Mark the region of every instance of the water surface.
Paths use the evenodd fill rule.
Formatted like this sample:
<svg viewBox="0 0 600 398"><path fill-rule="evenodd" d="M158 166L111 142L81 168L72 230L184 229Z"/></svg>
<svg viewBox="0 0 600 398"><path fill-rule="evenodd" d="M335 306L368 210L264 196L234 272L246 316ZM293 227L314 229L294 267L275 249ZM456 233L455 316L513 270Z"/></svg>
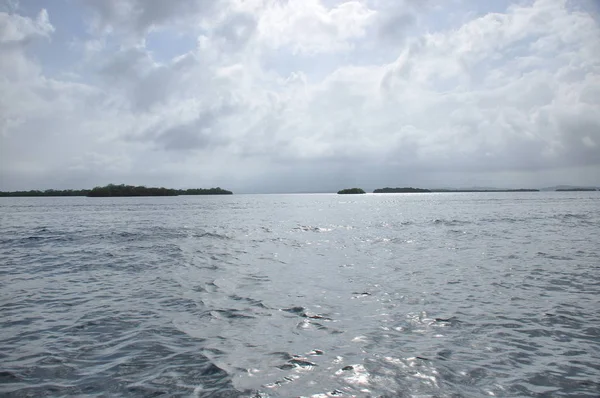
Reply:
<svg viewBox="0 0 600 398"><path fill-rule="evenodd" d="M360 397L599 396L600 382L600 192L524 193L394 194L350 196L328 195L241 195L214 197L120 198L0 198L0 394L7 396L172 396L229 397L356 396Z"/></svg>

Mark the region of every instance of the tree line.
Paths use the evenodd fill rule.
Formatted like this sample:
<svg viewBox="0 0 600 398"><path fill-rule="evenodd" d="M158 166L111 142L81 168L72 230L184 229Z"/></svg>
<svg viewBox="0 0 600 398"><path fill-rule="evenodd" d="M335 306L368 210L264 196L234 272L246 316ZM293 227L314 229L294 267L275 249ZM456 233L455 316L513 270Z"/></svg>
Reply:
<svg viewBox="0 0 600 398"><path fill-rule="evenodd" d="M99 186L92 189L72 190L57 190L51 189L42 191L38 190L22 191L6 192L0 191L0 197L25 197L48 196L77 196L100 197L115 197L156 196L200 195L231 195L233 192L218 187L205 189L200 188L186 189L170 189L162 187L157 187L135 186L122 184L118 185L112 184L100 187Z"/></svg>
<svg viewBox="0 0 600 398"><path fill-rule="evenodd" d="M27 197L50 196L87 196L90 191L89 189L77 190L59 190L49 189L43 191L39 190L19 191L14 191L10 192L4 191L0 191L0 197Z"/></svg>

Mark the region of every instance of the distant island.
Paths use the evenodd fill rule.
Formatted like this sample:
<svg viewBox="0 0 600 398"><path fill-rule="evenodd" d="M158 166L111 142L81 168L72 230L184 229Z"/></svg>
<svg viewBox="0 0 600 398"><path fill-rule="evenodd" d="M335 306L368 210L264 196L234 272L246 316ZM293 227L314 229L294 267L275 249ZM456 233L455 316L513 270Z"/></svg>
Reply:
<svg viewBox="0 0 600 398"><path fill-rule="evenodd" d="M362 189L360 188L351 188L347 189L343 189L337 192L339 194L363 194L367 193Z"/></svg>
<svg viewBox="0 0 600 398"><path fill-rule="evenodd" d="M125 197L148 196L169 196L192 195L230 195L234 193L219 187L213 188L171 189L160 187L153 187L110 184L102 187L96 187L92 189L60 190L53 189L43 190L15 191L0 191L0 197L73 197L77 196L98 197ZM373 192L378 194L384 193L485 193L554 191L559 192L585 192L600 191L600 187L559 185L559 186L537 189L508 189L488 187L448 188L430 189L407 187L394 187L376 188ZM337 194L366 194L364 190L360 188L341 189Z"/></svg>
<svg viewBox="0 0 600 398"><path fill-rule="evenodd" d="M440 193L480 193L487 192L491 193L496 192L539 192L539 189L503 189L489 188L491 189L483 188L479 189L475 188L471 189L427 189L407 187L401 188L391 188L387 187L385 188L374 189L374 193L433 193L431 192Z"/></svg>
<svg viewBox="0 0 600 398"><path fill-rule="evenodd" d="M511 192L540 192L540 189L432 189L431 192L444 193L478 193Z"/></svg>
<svg viewBox="0 0 600 398"><path fill-rule="evenodd" d="M14 191L10 192L6 191L0 191L0 197L41 197L43 196L48 197L53 196L51 197L83 196L87 196L90 190L86 189L80 190L58 190L50 189L43 191L38 190L22 191Z"/></svg>
<svg viewBox="0 0 600 398"><path fill-rule="evenodd" d="M557 185L557 186L542 188L541 191L556 191L560 192L581 191L593 191L600 190L600 187L596 186L597 187L591 186L569 185Z"/></svg>
<svg viewBox="0 0 600 398"><path fill-rule="evenodd" d="M219 188L221 187L206 189L192 189L182 190L141 186L117 185L110 184L103 187L95 187L88 193L87 197L124 197L147 196L167 196L190 195L229 195L233 192Z"/></svg>
<svg viewBox="0 0 600 398"><path fill-rule="evenodd" d="M582 192L597 191L597 189L595 188L560 188L555 190L558 192Z"/></svg>
<svg viewBox="0 0 600 398"><path fill-rule="evenodd" d="M383 188L380 188L373 191L375 193L428 193L432 192L432 191L428 189L414 188L410 187L398 188L392 188L387 187Z"/></svg>
<svg viewBox="0 0 600 398"><path fill-rule="evenodd" d="M230 195L234 193L219 187L206 189L199 188L191 189L173 189L139 186L109 184L103 187L96 187L92 189L72 190L55 190L51 189L43 191L37 190L24 191L4 192L0 191L0 197L27 197L62 196L77 196L100 197L125 197L148 196L168 196L191 195Z"/></svg>

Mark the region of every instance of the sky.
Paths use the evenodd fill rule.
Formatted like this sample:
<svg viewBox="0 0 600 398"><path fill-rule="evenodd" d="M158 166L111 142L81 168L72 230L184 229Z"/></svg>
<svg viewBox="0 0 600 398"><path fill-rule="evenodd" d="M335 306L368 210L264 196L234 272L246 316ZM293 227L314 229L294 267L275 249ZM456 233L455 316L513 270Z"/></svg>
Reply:
<svg viewBox="0 0 600 398"><path fill-rule="evenodd" d="M89 188L110 183L185 188L219 186L237 192L332 192L355 185L370 190L382 186L534 188L560 184L600 185L600 0L490 0L169 0L0 0L0 190Z"/></svg>

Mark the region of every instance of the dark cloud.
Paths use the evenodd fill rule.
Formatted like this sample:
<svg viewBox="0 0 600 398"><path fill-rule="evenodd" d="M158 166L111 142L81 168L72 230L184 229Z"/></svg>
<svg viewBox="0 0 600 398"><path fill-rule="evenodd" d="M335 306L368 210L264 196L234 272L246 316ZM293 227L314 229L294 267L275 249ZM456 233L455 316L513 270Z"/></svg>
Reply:
<svg viewBox="0 0 600 398"><path fill-rule="evenodd" d="M190 53L169 64L156 64L148 51L141 48L128 48L117 52L106 60L99 71L99 75L108 83L107 88L124 94L128 98L132 110L136 112L149 112L153 107L162 105L171 100L174 93L182 97L186 95L187 91L201 85L212 77L209 72L204 70L204 64L194 54ZM190 70L195 72L194 76L189 75ZM192 84L188 84L188 79L192 79Z"/></svg>
<svg viewBox="0 0 600 398"><path fill-rule="evenodd" d="M415 23L416 18L412 13L401 13L383 16L378 29L379 37L384 40L395 43L399 43L403 42L406 36L408 28Z"/></svg>
<svg viewBox="0 0 600 398"><path fill-rule="evenodd" d="M148 53L143 49L134 47L125 49L115 53L103 63L99 71L101 75L120 84L138 80L151 69L153 68L153 63Z"/></svg>
<svg viewBox="0 0 600 398"><path fill-rule="evenodd" d="M168 129L156 137L155 142L165 150L184 151L207 148L214 143L214 136L212 136L206 131L206 127L201 119L185 125L181 125Z"/></svg>
<svg viewBox="0 0 600 398"><path fill-rule="evenodd" d="M561 117L558 121L562 135L560 140L564 148L563 156L564 160L563 164L585 166L594 165L600 165L600 120L590 115L570 115L567 117Z"/></svg>
<svg viewBox="0 0 600 398"><path fill-rule="evenodd" d="M221 21L214 31L216 38L222 38L228 49L236 51L244 47L248 41L252 38L255 33L257 26L257 20L253 15L244 13L231 13L222 21Z"/></svg>
<svg viewBox="0 0 600 398"><path fill-rule="evenodd" d="M183 152L208 149L229 144L229 139L219 132L218 126L227 118L239 110L234 105L228 104L222 104L208 109L201 110L193 120L167 127L159 125L153 127L137 137L129 137L133 141L152 142L156 147L169 151L179 151Z"/></svg>
<svg viewBox="0 0 600 398"><path fill-rule="evenodd" d="M98 0L85 0L88 7L93 10L97 18L98 28L103 29L111 28L118 32L132 35L141 39L150 29L188 20L195 20L197 24L203 19L208 17L217 9L221 2L216 0Z"/></svg>

